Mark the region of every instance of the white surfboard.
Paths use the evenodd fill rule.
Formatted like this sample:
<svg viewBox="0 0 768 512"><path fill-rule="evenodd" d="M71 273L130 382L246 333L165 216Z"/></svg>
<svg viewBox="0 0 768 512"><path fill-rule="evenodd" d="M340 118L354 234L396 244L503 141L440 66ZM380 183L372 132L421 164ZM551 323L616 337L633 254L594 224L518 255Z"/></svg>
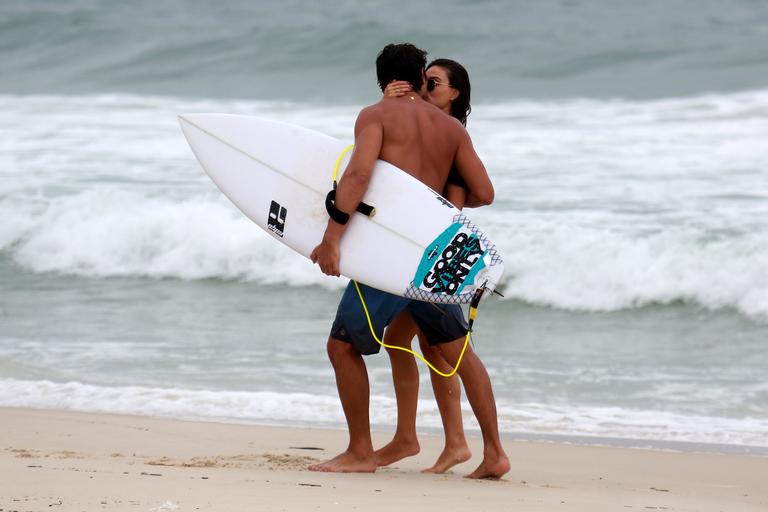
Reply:
<svg viewBox="0 0 768 512"><path fill-rule="evenodd" d="M368 217L358 213L353 214L341 242L340 272L347 277L394 294L435 303L469 303L478 289L485 286L485 297L494 290L503 273L503 261L494 244L466 215L424 184L389 163L379 160L376 165L364 201L377 209L375 215ZM337 160L348 144L320 133L297 126L248 116L217 114L184 114L179 117L182 129L194 153L206 172L227 197L247 216L276 239L306 257L320 243L329 218L324 200L332 185L332 173ZM339 180L352 154L347 151L339 166Z"/></svg>

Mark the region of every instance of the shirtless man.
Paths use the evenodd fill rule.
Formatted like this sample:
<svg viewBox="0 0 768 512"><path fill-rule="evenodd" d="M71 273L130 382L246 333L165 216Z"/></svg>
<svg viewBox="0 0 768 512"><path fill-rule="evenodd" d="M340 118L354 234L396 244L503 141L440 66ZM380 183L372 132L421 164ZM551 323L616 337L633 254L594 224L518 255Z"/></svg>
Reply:
<svg viewBox="0 0 768 512"><path fill-rule="evenodd" d="M484 167L474 150L469 136L460 122L426 102L415 93L397 98L387 97L361 111L355 125L355 150L337 189L335 206L343 212L353 213L365 194L377 159L382 159L402 169L435 190L443 190L451 168L455 164L468 189L466 206L480 206L493 202L494 191ZM340 472L375 472L377 465L371 439L369 419L369 387L367 371L362 355L377 353L380 347L371 334L354 287L351 282L341 300L327 345L328 354L335 372L338 391L347 422L350 438L347 450L330 460L308 467L313 471ZM446 313L442 315L432 305L396 296L361 285L375 330L379 337L388 323L405 308L424 331L434 333L430 343L437 345L449 363L456 366L466 333L465 319ZM495 402L487 370L469 346L458 371L474 413L480 425L484 443L484 459L469 478L499 478L509 470L509 462L500 442ZM385 46L377 58L377 79L382 90L393 80L406 80L418 92L424 84L425 52L408 43ZM330 219L322 241L312 252L311 258L325 274L339 276L340 251L339 245L346 226Z"/></svg>

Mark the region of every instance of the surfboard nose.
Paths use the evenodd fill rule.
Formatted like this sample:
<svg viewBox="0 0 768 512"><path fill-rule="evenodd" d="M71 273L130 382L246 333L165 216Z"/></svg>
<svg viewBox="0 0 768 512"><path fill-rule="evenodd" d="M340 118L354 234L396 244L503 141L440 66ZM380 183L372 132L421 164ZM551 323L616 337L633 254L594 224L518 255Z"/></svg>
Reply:
<svg viewBox="0 0 768 512"><path fill-rule="evenodd" d="M204 121L206 117L210 117L216 114L194 113L182 113L177 116L180 123L184 123L196 125Z"/></svg>
<svg viewBox="0 0 768 512"><path fill-rule="evenodd" d="M182 131L194 149L194 145L190 138L193 134L206 133L209 135L225 135L227 132L226 128L237 116L221 114L205 113L182 113L177 116Z"/></svg>

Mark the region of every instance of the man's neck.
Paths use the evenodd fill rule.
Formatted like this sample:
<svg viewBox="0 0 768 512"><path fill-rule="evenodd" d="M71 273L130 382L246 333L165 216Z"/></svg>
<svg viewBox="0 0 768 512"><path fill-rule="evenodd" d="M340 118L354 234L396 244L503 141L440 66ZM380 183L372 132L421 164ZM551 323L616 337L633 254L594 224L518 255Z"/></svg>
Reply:
<svg viewBox="0 0 768 512"><path fill-rule="evenodd" d="M422 99L419 95L419 94L411 91L402 96L398 97L389 97L391 98L384 97L388 99L393 99L402 101L406 100L411 101L422 100Z"/></svg>

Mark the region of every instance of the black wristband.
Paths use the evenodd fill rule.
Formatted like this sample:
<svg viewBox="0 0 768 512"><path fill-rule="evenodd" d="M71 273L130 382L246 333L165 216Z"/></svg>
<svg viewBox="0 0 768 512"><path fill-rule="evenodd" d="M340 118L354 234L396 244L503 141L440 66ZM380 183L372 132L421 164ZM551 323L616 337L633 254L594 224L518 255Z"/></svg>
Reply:
<svg viewBox="0 0 768 512"><path fill-rule="evenodd" d="M336 192L336 185L334 182L334 187L327 195L325 201L326 210L331 218L336 222L344 226L349 221L350 215L337 208L335 204ZM375 215L375 208L367 203L361 202L357 206L356 211L370 218Z"/></svg>
<svg viewBox="0 0 768 512"><path fill-rule="evenodd" d="M326 209L330 217L336 222L342 225L344 225L349 221L350 215L338 209L335 205L336 189L335 188L328 192L326 197L325 202Z"/></svg>

